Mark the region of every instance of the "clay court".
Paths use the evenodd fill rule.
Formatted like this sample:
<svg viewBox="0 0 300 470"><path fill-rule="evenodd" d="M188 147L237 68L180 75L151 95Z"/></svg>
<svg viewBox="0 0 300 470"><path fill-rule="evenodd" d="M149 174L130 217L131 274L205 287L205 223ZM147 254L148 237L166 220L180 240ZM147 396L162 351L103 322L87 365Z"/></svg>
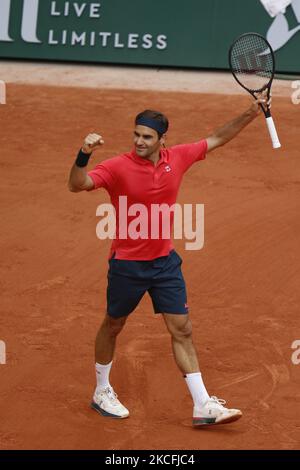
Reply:
<svg viewBox="0 0 300 470"><path fill-rule="evenodd" d="M132 123L137 112L146 108L157 108L168 115L171 123L167 145L196 141L235 116L251 102L246 93L241 94L173 91L114 89L104 86L50 86L44 83L24 85L12 78L7 87L7 105L0 106L1 190L1 300L0 337L7 345L7 364L0 366L0 448L5 449L296 449L299 445L300 366L292 363L292 341L299 339L300 268L300 209L299 106L293 105L288 93L280 93L274 84L273 112L283 149L273 150L262 115L232 142L210 154L205 161L194 165L185 176L178 199L182 203L203 203L205 207L205 245L201 251L184 251L184 240L174 243L182 258L195 341L199 352L201 369L210 394L226 399L229 405L243 410L243 418L235 423L200 429L191 428L192 402L184 381L173 360L169 336L161 318L153 314L150 299L145 297L130 319L119 340L111 382L132 416L126 420L113 420L101 417L88 407L95 384L94 359L94 339L105 311L107 260L110 241L96 238L96 206L110 200L104 190L81 194L70 193L67 188L68 173L84 137L90 131L101 132L105 141L102 151L94 155L91 165L131 148Z"/></svg>

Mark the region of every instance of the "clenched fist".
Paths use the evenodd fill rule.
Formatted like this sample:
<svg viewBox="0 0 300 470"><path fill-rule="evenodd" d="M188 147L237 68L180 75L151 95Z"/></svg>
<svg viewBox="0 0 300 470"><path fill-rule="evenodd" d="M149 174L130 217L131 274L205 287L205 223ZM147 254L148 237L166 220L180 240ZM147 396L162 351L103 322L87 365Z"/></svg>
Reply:
<svg viewBox="0 0 300 470"><path fill-rule="evenodd" d="M102 136L94 133L90 133L85 139L82 147L82 151L85 153L89 154L91 153L102 145L104 144L104 139L103 141Z"/></svg>

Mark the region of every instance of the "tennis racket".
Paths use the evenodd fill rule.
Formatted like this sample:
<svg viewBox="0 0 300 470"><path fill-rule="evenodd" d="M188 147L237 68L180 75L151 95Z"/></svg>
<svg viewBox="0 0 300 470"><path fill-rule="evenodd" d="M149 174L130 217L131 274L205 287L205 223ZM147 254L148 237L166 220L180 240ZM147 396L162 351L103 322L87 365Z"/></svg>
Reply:
<svg viewBox="0 0 300 470"><path fill-rule="evenodd" d="M267 97L269 101L275 70L275 62L274 53L268 41L262 36L256 33L246 33L236 39L230 48L229 53L229 63L231 71L236 81L257 100L257 94L267 90ZM274 149L281 147L274 122L268 104L266 108L260 104L266 118L267 125Z"/></svg>

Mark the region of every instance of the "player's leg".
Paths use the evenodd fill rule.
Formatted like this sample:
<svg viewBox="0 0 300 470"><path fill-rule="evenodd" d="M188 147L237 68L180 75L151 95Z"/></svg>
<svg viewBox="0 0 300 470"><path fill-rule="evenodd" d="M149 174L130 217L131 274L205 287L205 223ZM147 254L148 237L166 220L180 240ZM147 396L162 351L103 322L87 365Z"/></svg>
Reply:
<svg viewBox="0 0 300 470"><path fill-rule="evenodd" d="M184 375L187 374L199 372L199 365L196 351L193 343L192 334L192 325L188 314L163 314L163 318L170 334L173 353L175 361L178 367Z"/></svg>
<svg viewBox="0 0 300 470"><path fill-rule="evenodd" d="M174 357L176 363L183 374L188 387L194 402L193 419L193 425L213 424L229 422L236 420L241 416L240 410L231 410L224 407L224 400L220 400L215 397L210 397L203 382L202 375L199 369L197 354L193 341L192 332L192 325L188 313L186 289L184 279L181 270L181 265L182 261L176 252L171 252L168 258L162 267L161 271L155 277L149 292L151 296L155 313L162 313L168 330L171 335L171 340Z"/></svg>
<svg viewBox="0 0 300 470"><path fill-rule="evenodd" d="M101 364L107 364L112 361L115 349L117 336L122 330L125 324L128 317L124 316L116 318L111 317L110 315L106 315L101 325L96 337L95 346L95 359L96 363Z"/></svg>
<svg viewBox="0 0 300 470"><path fill-rule="evenodd" d="M192 333L192 324L188 314L163 314L163 318L170 334L173 353L176 364L184 376L188 387L196 407L202 407L210 398L202 379L202 375L199 368L197 353L193 342Z"/></svg>
<svg viewBox="0 0 300 470"><path fill-rule="evenodd" d="M154 276L152 285L149 291L152 301L155 313L162 313L165 323L170 334L173 353L176 364L184 376L196 406L202 406L210 398L205 388L199 368L198 360L192 337L192 325L188 313L186 286L181 270L182 261L179 255L173 250L164 262L158 260L155 264L160 271Z"/></svg>
<svg viewBox="0 0 300 470"><path fill-rule="evenodd" d="M96 337L95 348L96 370L96 377L97 383L93 398L91 405L92 408L104 416L119 418L125 418L129 415L129 411L125 407L118 399L110 383L109 378L114 353L115 349L117 336L122 330L127 320L127 316L114 318L107 314L104 319Z"/></svg>
<svg viewBox="0 0 300 470"><path fill-rule="evenodd" d="M193 343L192 334L192 325L190 320L188 314L163 314L164 321L171 336L172 347L175 361L177 365L183 374L188 387L194 402L193 417L193 425L196 426L228 423L238 420L242 415L241 411L236 409L229 409L224 407L225 401L213 396L209 396L203 381L198 362L197 353Z"/></svg>
<svg viewBox="0 0 300 470"><path fill-rule="evenodd" d="M108 274L107 299L107 313L97 335L95 345L96 373L97 384L91 407L103 415L118 418L124 418L129 415L129 411L122 405L109 382L109 377L116 345L116 340L118 335L122 330L130 313L134 310L147 290L148 284L144 284L138 277L136 271L138 267L137 263L131 261L112 259L109 264L110 268Z"/></svg>

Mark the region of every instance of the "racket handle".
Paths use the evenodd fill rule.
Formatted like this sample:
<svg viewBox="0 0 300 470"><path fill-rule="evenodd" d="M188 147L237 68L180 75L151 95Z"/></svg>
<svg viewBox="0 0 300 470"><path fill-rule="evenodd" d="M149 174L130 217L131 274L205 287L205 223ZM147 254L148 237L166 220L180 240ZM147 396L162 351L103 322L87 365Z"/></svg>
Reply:
<svg viewBox="0 0 300 470"><path fill-rule="evenodd" d="M278 136L273 119L271 116L269 117L267 117L266 120L268 128L272 142L273 146L273 148L280 148L281 146Z"/></svg>

